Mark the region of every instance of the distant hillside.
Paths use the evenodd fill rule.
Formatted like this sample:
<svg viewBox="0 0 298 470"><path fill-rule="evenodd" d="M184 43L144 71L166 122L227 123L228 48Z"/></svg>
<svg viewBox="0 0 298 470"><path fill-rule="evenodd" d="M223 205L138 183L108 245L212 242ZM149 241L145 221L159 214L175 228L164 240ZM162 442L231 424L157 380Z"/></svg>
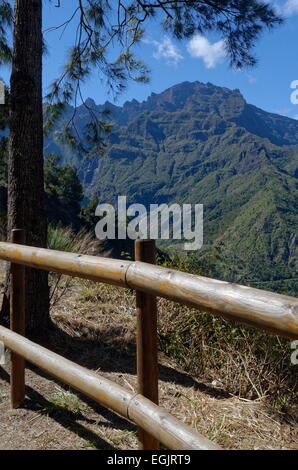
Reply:
<svg viewBox="0 0 298 470"><path fill-rule="evenodd" d="M53 137L46 142L46 152L53 151L62 154L64 160L77 166L87 196L98 195L101 201L114 201L117 195L127 195L129 202L140 202L145 204L167 202L204 203L205 209L204 249L197 253L202 262L220 246L219 257L215 259L215 270L209 273L227 280L241 282L297 294L298 264L297 230L298 224L298 121L264 111L246 103L239 90L231 90L207 84L183 82L159 94L153 94L144 102L140 103L134 100L118 107L108 102L101 106L96 106L92 100L88 100L88 106L101 110L108 109L115 125L105 156L87 156L83 159L63 146ZM77 111L76 126L81 127L88 122L88 112L83 106Z"/></svg>

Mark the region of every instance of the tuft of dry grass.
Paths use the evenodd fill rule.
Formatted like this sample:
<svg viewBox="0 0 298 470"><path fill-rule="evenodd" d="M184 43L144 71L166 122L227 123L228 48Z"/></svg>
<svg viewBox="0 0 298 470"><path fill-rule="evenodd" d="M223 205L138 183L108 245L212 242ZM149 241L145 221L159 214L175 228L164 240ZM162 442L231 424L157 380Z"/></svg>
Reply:
<svg viewBox="0 0 298 470"><path fill-rule="evenodd" d="M197 376L202 376L211 381L230 394L247 399L261 399L267 396L273 406L283 407L297 400L298 389L297 370L290 362L290 341L228 321L222 318L207 314L160 299L159 304L159 336L162 349L187 371Z"/></svg>
<svg viewBox="0 0 298 470"><path fill-rule="evenodd" d="M89 255L96 255L99 250L99 242L94 237L92 233L83 228L76 232L75 232L69 227L56 226L56 227L49 225L48 230L48 248L53 250L64 251ZM72 279L73 278L56 273L50 273L49 280L51 289L50 294L50 309L54 306L65 293L72 283Z"/></svg>
<svg viewBox="0 0 298 470"><path fill-rule="evenodd" d="M93 255L98 252L99 241L94 238L93 233L83 228L78 231L79 232L75 232L69 227L55 226L49 225L48 230L48 248L54 250L70 252Z"/></svg>

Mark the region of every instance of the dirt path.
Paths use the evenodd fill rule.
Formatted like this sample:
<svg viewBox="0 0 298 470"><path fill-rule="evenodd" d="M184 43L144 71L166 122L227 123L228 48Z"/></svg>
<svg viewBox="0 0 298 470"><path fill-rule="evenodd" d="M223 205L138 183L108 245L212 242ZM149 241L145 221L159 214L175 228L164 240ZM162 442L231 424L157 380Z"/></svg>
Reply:
<svg viewBox="0 0 298 470"><path fill-rule="evenodd" d="M22 409L14 410L10 409L9 390L9 365L0 368L0 449L133 449L137 448L136 429L134 425L32 368L28 368L26 374L26 400ZM74 281L64 289L60 288L59 294L63 294L52 309L53 328L46 343L49 348L93 370L131 390L136 391L134 338L135 330L134 299L129 292L99 284L90 290L90 283ZM164 355L160 353L160 404L173 414L225 448L236 449L298 449L297 415L275 411L262 400L250 401L227 395L224 391L210 383L205 383L188 375Z"/></svg>
<svg viewBox="0 0 298 470"><path fill-rule="evenodd" d="M137 445L135 426L113 413L90 401L66 387L38 374L32 370L27 370L26 377L27 386L26 399L23 409L11 410L9 399L8 368L0 369L0 449L55 449L59 450L68 449L135 449ZM205 435L221 444L226 448L247 449L298 449L297 429L295 432L295 423L287 422L284 417L272 415L261 402L247 402L236 399L212 396L212 390L202 384L177 385L173 370L173 382L161 381L161 403L176 416L194 426ZM135 389L136 379L134 375L126 374L102 374L129 388Z"/></svg>

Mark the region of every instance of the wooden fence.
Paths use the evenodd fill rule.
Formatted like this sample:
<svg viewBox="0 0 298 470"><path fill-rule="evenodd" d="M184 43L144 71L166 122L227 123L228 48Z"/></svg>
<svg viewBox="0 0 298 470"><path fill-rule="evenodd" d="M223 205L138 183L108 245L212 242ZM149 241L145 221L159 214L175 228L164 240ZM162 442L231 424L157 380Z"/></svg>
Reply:
<svg viewBox="0 0 298 470"><path fill-rule="evenodd" d="M178 450L183 449L211 450L219 447L192 429L176 419L158 405L157 336L157 319L156 296L163 297L205 311L292 339L298 339L298 299L256 289L185 273L154 265L155 255L154 241L141 239L136 242L135 261L125 261L63 252L27 246L23 244L24 236L22 230L13 230L13 243L0 242L0 259L11 262L11 288L10 295L11 317L11 330L0 326L0 340L12 351L11 386L12 407L20 407L25 397L25 383L24 378L25 360L29 361L55 377L130 420L139 426L139 449L159 449L159 443L170 449ZM24 266L51 271L136 290L137 321L137 360L138 394L133 394L122 387L56 354L25 338L24 302L25 292L24 276L25 272Z"/></svg>

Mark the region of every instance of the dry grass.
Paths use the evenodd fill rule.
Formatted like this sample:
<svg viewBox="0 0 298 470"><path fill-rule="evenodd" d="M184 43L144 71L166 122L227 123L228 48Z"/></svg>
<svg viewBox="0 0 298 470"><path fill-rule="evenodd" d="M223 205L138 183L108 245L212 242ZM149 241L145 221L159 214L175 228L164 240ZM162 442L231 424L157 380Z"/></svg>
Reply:
<svg viewBox="0 0 298 470"><path fill-rule="evenodd" d="M196 313L197 320L193 326L194 312L164 300L159 300L159 334L160 340L159 363L160 379L159 384L160 404L182 421L192 426L204 435L228 449L298 449L298 416L295 398L288 398L283 405L277 406L274 388L263 384L261 389L261 371L256 369L260 364L255 348L245 333L242 341L231 341L230 333L237 339L240 333L230 326L226 341L222 343L225 322L221 319L213 328L218 334L209 338L207 332L210 327L206 317ZM23 409L11 411L9 405L8 376L0 369L0 449L133 449L137 447L136 429L133 425L70 389L43 375L38 375L33 368L27 371L27 400ZM82 280L72 279L65 290L64 281L57 287L59 300L53 307L51 313L53 325L46 344L49 348L91 369L131 390L136 392L135 341L136 315L134 294L128 290ZM274 364L267 359L266 364L271 367L271 376L266 368L261 369L267 383L274 382ZM236 356L241 351L247 351L243 359L249 378L245 374ZM208 358L216 348L220 349L213 358ZM241 386L236 381L243 374ZM190 330L193 340L189 341Z"/></svg>
<svg viewBox="0 0 298 470"><path fill-rule="evenodd" d="M296 400L292 390L283 403L276 391L281 382L274 383L274 363L267 361L259 364L253 346L246 335L247 329L241 329L244 336L242 350L249 346L241 362L235 364L235 359L240 353L239 344L226 340L230 349L227 357L227 344L223 344L220 353L220 363L215 367L211 359L207 360L208 354L214 350L215 344L208 345L206 335L204 339L205 351L202 357L195 343L185 343L181 352L178 345L179 357L183 356L183 368L179 367L175 361L161 350L159 354L160 372L160 403L181 420L186 422L208 437L227 448L244 449L261 449L296 448L298 443L297 425L298 419ZM78 339L76 357L80 357L81 363L86 364L125 386L135 391L136 387L135 366L134 362L136 317L135 312L135 299L132 292L101 284L76 280L72 290L52 315L54 323L66 333L68 338ZM167 331L174 331L183 339L183 332L188 331L184 316L188 313L193 320L194 312L164 300L159 300L159 334L162 345ZM175 342L171 354L174 358L177 351ZM198 372L194 375L186 374L186 369ZM265 370L265 364L271 367L271 373ZM196 317L201 326L200 317L196 312ZM258 389L252 380L261 385ZM178 320L184 324L184 331ZM193 327L193 335L198 332ZM237 383L242 373L244 377ZM263 373L264 383L260 380ZM91 348L86 352L87 344ZM201 367L204 360L205 368ZM238 329L234 334L239 334Z"/></svg>
<svg viewBox="0 0 298 470"><path fill-rule="evenodd" d="M225 320L225 319L202 313L161 299L159 303L159 333L162 349L173 358L187 371L198 376L203 376L209 380L216 380L224 390L231 394L248 399L264 398L267 396L273 406L282 407L297 402L298 390L297 367L291 365L290 358L291 353L290 341Z"/></svg>
<svg viewBox="0 0 298 470"><path fill-rule="evenodd" d="M19 450L91 450L95 449L106 450L118 448L125 449L136 448L136 430L130 423L70 390L52 379L36 373L33 369L26 369L26 399L24 405L21 409L11 410L9 400L9 368L0 369L0 450L8 449Z"/></svg>
<svg viewBox="0 0 298 470"><path fill-rule="evenodd" d="M60 304L53 308L51 316L53 321L59 329L73 339L77 338L95 342L100 342L107 346L112 344L119 348L124 352L134 352L135 326L135 310L133 296L129 291L111 286L93 283L81 280L72 280L72 288L69 288L67 294Z"/></svg>
<svg viewBox="0 0 298 470"><path fill-rule="evenodd" d="M211 382L213 381L229 394L248 399L263 399L267 396L272 406L283 408L297 402L297 367L290 364L290 341L271 336L264 332L260 332L247 327L234 324L223 319L199 312L163 299L158 299L158 328L160 348L187 372ZM135 298L133 292L127 290L86 281L79 281L79 293L71 297L72 306L68 316L61 304L53 313L53 318L59 321L59 327L63 328L72 337L77 336L97 340L103 337L106 343L118 341L122 344L121 348L127 350L134 348L135 306ZM75 292L78 286L74 286Z"/></svg>
<svg viewBox="0 0 298 470"><path fill-rule="evenodd" d="M89 255L94 255L98 253L99 242L94 238L93 234L85 229L81 229L77 232L75 232L69 227L54 226L49 225L48 230L48 248L53 250L64 251ZM65 294L66 290L70 287L72 280L70 277L55 273L49 273L51 287L50 298L50 307L52 308L55 304L59 302L60 298Z"/></svg>

